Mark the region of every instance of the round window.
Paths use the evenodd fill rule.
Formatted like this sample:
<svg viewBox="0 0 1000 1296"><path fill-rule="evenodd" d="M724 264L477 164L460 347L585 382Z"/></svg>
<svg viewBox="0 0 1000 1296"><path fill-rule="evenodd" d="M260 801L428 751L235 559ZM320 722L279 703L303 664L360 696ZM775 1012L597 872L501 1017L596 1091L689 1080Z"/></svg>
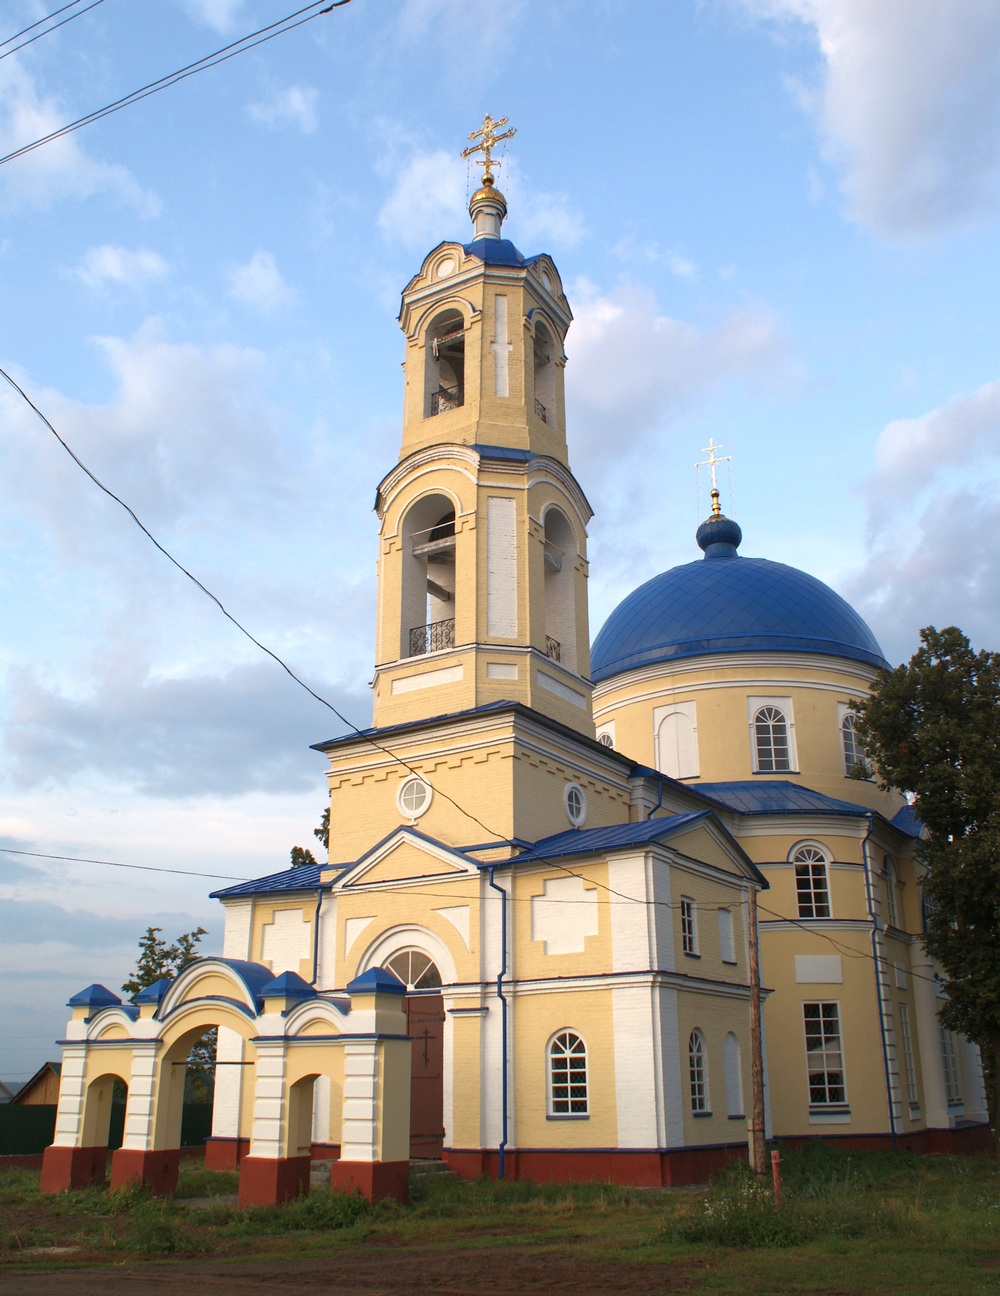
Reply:
<svg viewBox="0 0 1000 1296"><path fill-rule="evenodd" d="M433 792L431 786L417 775L404 780L397 793L397 805L399 810L404 817L412 822L425 813L431 803Z"/></svg>
<svg viewBox="0 0 1000 1296"><path fill-rule="evenodd" d="M587 800L583 790L577 783L569 783L564 790L564 802L567 815L572 825L576 827L581 827L587 817Z"/></svg>

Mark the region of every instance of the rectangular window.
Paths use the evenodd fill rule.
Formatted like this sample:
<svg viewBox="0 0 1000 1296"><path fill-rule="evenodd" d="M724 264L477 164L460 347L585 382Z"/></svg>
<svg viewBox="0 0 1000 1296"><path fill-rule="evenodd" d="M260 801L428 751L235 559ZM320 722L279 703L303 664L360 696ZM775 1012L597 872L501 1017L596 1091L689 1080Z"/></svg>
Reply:
<svg viewBox="0 0 1000 1296"><path fill-rule="evenodd" d="M698 940L696 910L696 902L691 899L682 897L680 904L682 943L683 953L690 956L698 956Z"/></svg>
<svg viewBox="0 0 1000 1296"><path fill-rule="evenodd" d="M941 1046L945 1080L946 1098L948 1105L958 1105L962 1102L955 1037L953 1033L941 1024L940 1028Z"/></svg>
<svg viewBox="0 0 1000 1296"><path fill-rule="evenodd" d="M805 1002L803 1006L808 1086L811 1107L843 1106L847 1102L844 1076L843 1059L839 1015L839 1004L835 1002Z"/></svg>
<svg viewBox="0 0 1000 1296"><path fill-rule="evenodd" d="M798 910L798 918L830 918L830 909L827 865L823 859L795 863L795 879Z"/></svg>
<svg viewBox="0 0 1000 1296"><path fill-rule="evenodd" d="M899 1004L900 1035L903 1054L904 1070L908 1101L911 1106L918 1106L918 1096L908 1004L904 1002Z"/></svg>
<svg viewBox="0 0 1000 1296"><path fill-rule="evenodd" d="M720 949L722 961L726 963L736 963L734 936L734 927L733 914L731 910L722 908L718 912Z"/></svg>

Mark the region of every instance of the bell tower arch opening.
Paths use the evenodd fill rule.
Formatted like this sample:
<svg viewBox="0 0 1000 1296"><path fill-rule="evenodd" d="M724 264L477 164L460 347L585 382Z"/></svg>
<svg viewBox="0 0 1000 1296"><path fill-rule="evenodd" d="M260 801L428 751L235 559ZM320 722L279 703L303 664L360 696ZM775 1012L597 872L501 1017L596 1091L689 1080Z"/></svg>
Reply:
<svg viewBox="0 0 1000 1296"><path fill-rule="evenodd" d="M544 609L545 655L572 671L577 672L577 629L575 575L577 548L576 535L568 519L561 509L553 505L546 510L544 517Z"/></svg>
<svg viewBox="0 0 1000 1296"><path fill-rule="evenodd" d="M465 402L465 320L458 308L448 308L437 314L428 326L425 338L425 386L424 417L428 418L463 406Z"/></svg>
<svg viewBox="0 0 1000 1296"><path fill-rule="evenodd" d="M535 325L533 344L533 368L534 412L544 423L555 426L557 422L556 397L556 344L549 327L540 319Z"/></svg>
<svg viewBox="0 0 1000 1296"><path fill-rule="evenodd" d="M453 647L455 643L456 551L455 502L447 495L436 493L421 498L412 505L403 519L402 538L401 640L399 654L402 659Z"/></svg>

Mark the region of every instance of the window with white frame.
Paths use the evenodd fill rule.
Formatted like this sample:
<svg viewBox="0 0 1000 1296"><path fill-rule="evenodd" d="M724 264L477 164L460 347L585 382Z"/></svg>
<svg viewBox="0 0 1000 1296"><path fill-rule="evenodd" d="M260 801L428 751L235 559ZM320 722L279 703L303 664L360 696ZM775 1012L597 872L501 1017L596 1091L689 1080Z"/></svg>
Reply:
<svg viewBox="0 0 1000 1296"><path fill-rule="evenodd" d="M581 827L587 818L587 798L581 786L576 783L568 783L564 789L564 805L567 816L574 827Z"/></svg>
<svg viewBox="0 0 1000 1296"><path fill-rule="evenodd" d="M721 958L724 963L736 963L734 932L734 921L732 909L720 908L718 914L720 949Z"/></svg>
<svg viewBox="0 0 1000 1296"><path fill-rule="evenodd" d="M589 1116L587 1062L586 1046L582 1038L574 1032L565 1030L558 1033L550 1040L547 1051L548 1057L548 1115L554 1117L584 1117Z"/></svg>
<svg viewBox="0 0 1000 1296"><path fill-rule="evenodd" d="M903 1054L905 1080L908 1100L911 1107L918 1105L918 1094L912 1042L909 1008L907 1002L901 1002L898 1006L901 1042Z"/></svg>
<svg viewBox="0 0 1000 1296"><path fill-rule="evenodd" d="M794 871L798 917L808 919L827 918L831 917L828 871L828 858L825 851L816 844L806 843L795 848L790 856Z"/></svg>
<svg viewBox="0 0 1000 1296"><path fill-rule="evenodd" d="M886 855L883 860L883 874L887 900L886 921L889 926L899 927L899 914L897 890L898 880L894 864L890 856Z"/></svg>
<svg viewBox="0 0 1000 1296"><path fill-rule="evenodd" d="M962 1101L955 1036L950 1030L940 1024L940 1034L946 1093L946 1100L949 1106L959 1105Z"/></svg>
<svg viewBox="0 0 1000 1296"><path fill-rule="evenodd" d="M703 1035L700 1030L696 1029L690 1034L688 1047L691 1108L695 1115L710 1115L707 1062L707 1052Z"/></svg>
<svg viewBox="0 0 1000 1296"><path fill-rule="evenodd" d="M402 815L412 823L426 812L430 805L433 795L433 790L429 783L417 775L408 778L401 784L397 792L397 805Z"/></svg>
<svg viewBox="0 0 1000 1296"><path fill-rule="evenodd" d="M699 955L697 921L697 910L696 903L693 899L682 897L680 903L680 912L682 943L682 949L685 955L694 957Z"/></svg>
<svg viewBox="0 0 1000 1296"><path fill-rule="evenodd" d="M812 1108L842 1106L847 1102L838 1002L804 1002L803 1009L808 1088L810 1104Z"/></svg>
<svg viewBox="0 0 1000 1296"><path fill-rule="evenodd" d="M840 714L839 720L844 776L870 778L870 769L856 730L856 716L843 704L838 704Z"/></svg>
<svg viewBox="0 0 1000 1296"><path fill-rule="evenodd" d="M796 766L791 699L783 697L748 697L748 703L752 764L755 773L781 773L793 771Z"/></svg>

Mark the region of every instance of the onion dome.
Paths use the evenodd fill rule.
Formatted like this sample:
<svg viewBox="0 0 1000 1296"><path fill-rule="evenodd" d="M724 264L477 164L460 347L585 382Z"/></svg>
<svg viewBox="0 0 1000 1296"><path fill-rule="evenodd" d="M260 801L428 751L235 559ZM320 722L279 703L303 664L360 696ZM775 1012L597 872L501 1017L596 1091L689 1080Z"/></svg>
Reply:
<svg viewBox="0 0 1000 1296"><path fill-rule="evenodd" d="M878 668L889 668L879 645L863 618L838 594L807 572L765 559L742 557L738 552L743 533L737 523L716 510L698 529L696 537L704 559L672 568L640 586L615 609L596 638L592 651L592 679L597 683L639 667L702 656L731 653L803 653L845 658Z"/></svg>

